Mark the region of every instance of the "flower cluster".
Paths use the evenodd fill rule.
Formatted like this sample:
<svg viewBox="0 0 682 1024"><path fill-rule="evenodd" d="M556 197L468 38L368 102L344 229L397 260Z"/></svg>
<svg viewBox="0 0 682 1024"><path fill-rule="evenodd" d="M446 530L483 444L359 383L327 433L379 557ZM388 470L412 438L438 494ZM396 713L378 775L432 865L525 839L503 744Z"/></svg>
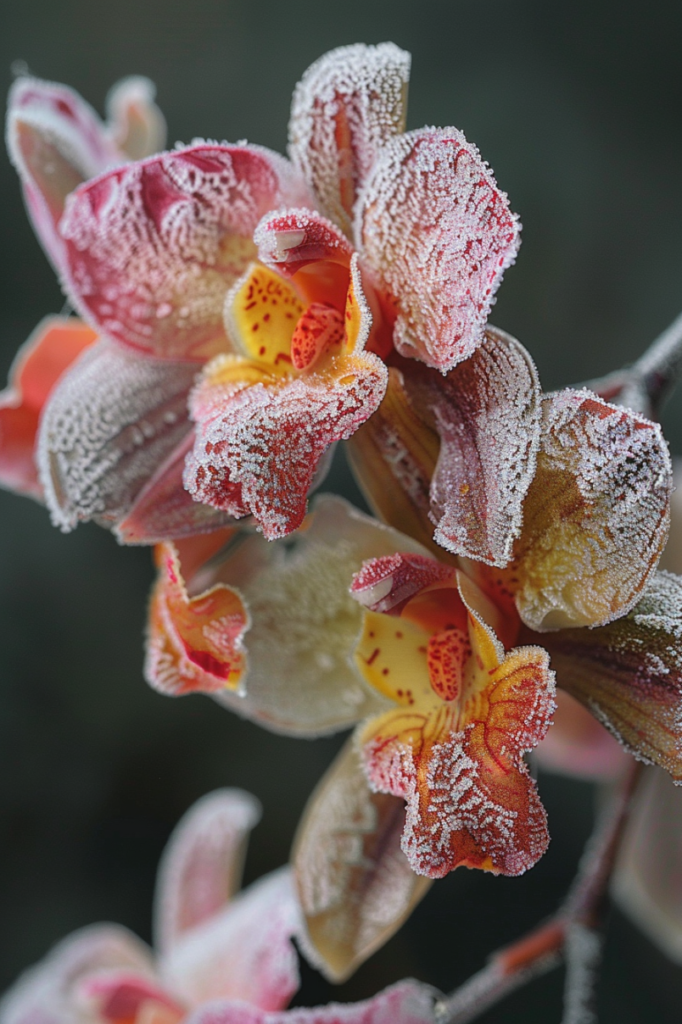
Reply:
<svg viewBox="0 0 682 1024"><path fill-rule="evenodd" d="M8 140L34 226L79 318L45 319L21 351L0 404L0 482L44 502L63 531L94 518L125 543L155 544L158 576L150 604L145 673L150 685L169 695L204 692L267 729L308 737L356 726L356 732L313 794L295 841L293 861L300 922L284 875L260 884L248 912L223 908L226 895L211 871L253 821L253 806L236 795L203 805L175 842L164 869L160 959L156 965L117 934L70 940L20 989L2 1021L23 1024L36 1000L76 1000L94 1020L231 1022L238 1010L192 1010L208 999L241 999L265 1011L282 1009L293 992L290 934L331 979L344 979L399 926L431 882L461 865L516 876L536 864L550 841L546 815L527 765L529 752L565 765L577 748L588 771L618 771L625 750L682 780L682 581L656 569L668 535L673 468L658 424L582 388L543 394L532 358L518 341L487 323L496 289L519 247L519 223L479 153L456 128L405 130L409 55L392 45L340 47L311 66L294 93L288 159L256 145L201 142L163 153L163 121L145 80L127 80L113 91L106 125L71 90L30 79L18 81L10 97ZM343 441L375 519L331 495L307 501L323 479L337 441ZM375 997L395 1002L400 1021L429 1019L420 989L407 987Z"/></svg>

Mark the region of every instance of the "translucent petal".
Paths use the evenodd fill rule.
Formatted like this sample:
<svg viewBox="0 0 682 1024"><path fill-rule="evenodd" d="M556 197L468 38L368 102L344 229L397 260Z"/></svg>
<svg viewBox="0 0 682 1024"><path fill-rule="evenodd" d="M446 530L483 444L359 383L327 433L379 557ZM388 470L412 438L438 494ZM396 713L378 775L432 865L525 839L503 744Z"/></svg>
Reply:
<svg viewBox="0 0 682 1024"><path fill-rule="evenodd" d="M159 960L159 974L171 989L193 1006L214 999L241 1000L265 1010L277 1010L287 1005L300 983L297 955L290 939L300 930L300 913L294 894L290 870L283 868L266 876L234 898L224 911L185 933Z"/></svg>
<svg viewBox="0 0 682 1024"><path fill-rule="evenodd" d="M256 799L241 789L222 789L206 795L191 807L174 830L159 865L155 902L155 944L157 951L164 953L179 941L184 934L221 912L240 887L244 856L249 833L261 817L261 807Z"/></svg>
<svg viewBox="0 0 682 1024"><path fill-rule="evenodd" d="M130 76L116 83L108 94L106 104L108 119L108 131L115 145L132 160L140 160L164 149L166 138L166 124L164 116L154 101L157 90L149 78L139 76Z"/></svg>
<svg viewBox="0 0 682 1024"><path fill-rule="evenodd" d="M483 330L504 270L514 261L519 244L519 224L486 164L456 128L426 128L391 139L380 153L357 204L356 235L363 262L369 268L395 319L394 342L400 354L417 358L444 372L471 355L483 339Z"/></svg>
<svg viewBox="0 0 682 1024"><path fill-rule="evenodd" d="M65 86L23 76L16 80L10 92L8 108L7 139L10 157L19 173L29 214L38 237L57 270L62 270L64 259L63 242L56 229L64 208L66 196L84 181L123 161L124 155L109 138L104 126L96 113L76 92Z"/></svg>
<svg viewBox="0 0 682 1024"><path fill-rule="evenodd" d="M435 1018L433 1006L437 993L428 986L416 981L402 981L361 1003L332 1003L312 1008L296 1008L286 1011L265 1014L243 1003L217 1002L197 1010L187 1018L186 1024L388 1024L434 1024Z"/></svg>
<svg viewBox="0 0 682 1024"><path fill-rule="evenodd" d="M191 429L186 408L187 395L195 374L192 364L146 359L104 340L88 350L61 379L51 395L40 424L37 455L40 477L53 522L63 530L73 529L79 521L93 519L109 525L127 514L142 487Z"/></svg>
<svg viewBox="0 0 682 1024"><path fill-rule="evenodd" d="M355 200L382 146L390 139L404 130L410 65L410 55L390 42L376 46L356 45L340 47L324 55L307 70L294 92L289 130L289 151L292 159L313 187L325 213L349 235L351 227Z"/></svg>
<svg viewBox="0 0 682 1024"><path fill-rule="evenodd" d="M0 486L38 499L42 499L42 488L39 481L35 459L35 447L40 415L47 400L60 377L85 349L94 343L97 337L93 330L75 318L48 317L41 321L17 354L9 372L9 386L0 395Z"/></svg>
<svg viewBox="0 0 682 1024"><path fill-rule="evenodd" d="M542 635L542 643L550 652L559 685L583 703L638 759L659 765L671 773L676 782L682 783L682 590L682 578L664 572L654 575L639 603L625 616L603 627L592 629L569 629Z"/></svg>
<svg viewBox="0 0 682 1024"><path fill-rule="evenodd" d="M405 370L406 385L420 415L435 428L442 442L430 489L432 519L436 523L435 540L450 552L504 567L511 559L513 543L521 531L523 502L534 475L540 435L541 407L540 387L533 362L524 348L510 336L488 327L482 345L466 360L444 377L432 371L412 374Z"/></svg>
<svg viewBox="0 0 682 1024"><path fill-rule="evenodd" d="M642 930L652 942L676 964L682 964L682 877L680 873L682 854L682 793L664 772L651 769L646 772L636 797L630 821L625 834L612 884L612 892L620 906Z"/></svg>
<svg viewBox="0 0 682 1024"><path fill-rule="evenodd" d="M218 583L192 597L188 595L183 581L182 566L178 550L172 543L163 543L156 550L159 577L153 592L150 606L145 677L153 687L168 695L177 696L192 692L214 693L226 689L238 690L246 672L244 637L250 626L249 615L238 592L222 583ZM209 543L213 552L215 543L211 536ZM216 540L219 544L224 539L217 536Z"/></svg>
<svg viewBox="0 0 682 1024"><path fill-rule="evenodd" d="M93 972L103 970L129 969L148 979L153 977L151 956L145 945L123 927L108 924L92 926L78 930L63 940L38 964L24 972L0 1000L0 1020L5 1024L74 1024L75 1019L81 1024L98 1024L99 1017L87 1015L78 1001L78 984L85 976Z"/></svg>
<svg viewBox="0 0 682 1024"><path fill-rule="evenodd" d="M271 151L255 146L195 145L121 168L79 188L68 201L60 229L66 243L65 284L78 308L109 335L129 347L163 357L202 360L228 347L221 318L226 293L256 254L252 235L263 214L286 203L308 204L306 189L286 160Z"/></svg>
<svg viewBox="0 0 682 1024"><path fill-rule="evenodd" d="M556 697L557 706L552 725L545 737L535 749L533 755L541 769L581 779L596 780L615 780L622 774L629 762L629 756L623 747L591 713L564 690L557 690Z"/></svg>
<svg viewBox="0 0 682 1024"><path fill-rule="evenodd" d="M525 503L523 531L515 552L514 574L520 583L515 599L523 621L533 629L545 630L567 626L602 625L626 613L638 600L655 568L668 534L672 472L669 454L659 426L635 414L597 399L591 392L566 390L545 398L543 432L536 474Z"/></svg>
<svg viewBox="0 0 682 1024"><path fill-rule="evenodd" d="M399 928L428 889L429 882L414 874L400 848L400 835L404 826L405 814L402 801L389 795L372 793L367 786L358 755L351 740L318 785L307 806L299 826L292 856L298 893L306 925L305 955L331 980L337 983L344 981Z"/></svg>

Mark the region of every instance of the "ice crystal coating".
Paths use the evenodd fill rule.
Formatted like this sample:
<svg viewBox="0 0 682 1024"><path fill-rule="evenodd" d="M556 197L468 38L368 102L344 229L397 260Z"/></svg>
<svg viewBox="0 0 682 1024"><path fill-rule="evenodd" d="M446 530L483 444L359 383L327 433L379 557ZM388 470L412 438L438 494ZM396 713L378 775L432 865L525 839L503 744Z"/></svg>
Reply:
<svg viewBox="0 0 682 1024"><path fill-rule="evenodd" d="M155 85L151 80L143 76L129 76L116 83L107 96L106 105L109 124L108 129L109 134L117 148L133 161L145 158L164 149L166 138L166 125L164 116L154 101L156 93Z"/></svg>
<svg viewBox="0 0 682 1024"><path fill-rule="evenodd" d="M79 310L107 334L128 347L168 358L203 359L227 348L222 322L222 310L227 290L255 255L253 231L264 214L282 204L305 205L308 201L306 189L284 157L256 146L196 145L118 169L80 188L69 198L60 229L66 244L65 287Z"/></svg>
<svg viewBox="0 0 682 1024"><path fill-rule="evenodd" d="M374 558L365 563L360 571L354 575L350 593L361 605L378 613L399 615L409 600L430 585L455 578L455 569L426 556L398 553L390 558Z"/></svg>
<svg viewBox="0 0 682 1024"><path fill-rule="evenodd" d="M395 318L393 341L400 354L417 358L444 373L471 355L482 340L483 330L504 270L514 261L519 245L519 224L475 147L455 128L426 128L392 139L380 153L357 204L356 235L363 264L372 270L372 280L385 295L387 307Z"/></svg>
<svg viewBox="0 0 682 1024"><path fill-rule="evenodd" d="M124 350L108 341L100 341L86 352L61 379L51 395L41 421L37 454L38 467L46 501L54 523L65 531L73 529L79 521L93 519L108 525L123 517L129 510L137 494L159 465L190 430L186 408L187 395L195 374L192 364L149 360Z"/></svg>
<svg viewBox="0 0 682 1024"><path fill-rule="evenodd" d="M414 874L400 848L400 836L404 826L405 814L402 801L390 795L372 793L367 786L357 752L351 742L344 749L319 784L309 802L299 827L292 856L298 893L306 924L306 953L325 975L337 983L344 980L397 930L427 890L430 883Z"/></svg>
<svg viewBox="0 0 682 1024"><path fill-rule="evenodd" d="M29 215L38 236L54 266L59 272L63 262L63 243L57 231L57 225L64 209L65 197L84 181L123 161L125 157L111 139L97 114L76 92L65 86L23 76L15 82L10 92L8 105L7 142L10 157L19 174Z"/></svg>
<svg viewBox="0 0 682 1024"><path fill-rule="evenodd" d="M83 351L94 343L98 337L93 330L74 318L48 317L41 321L17 353L9 372L9 386L0 395L0 486L41 500L43 494L35 460L35 447L40 416L48 398L61 376Z"/></svg>
<svg viewBox="0 0 682 1024"><path fill-rule="evenodd" d="M355 200L382 146L405 128L407 90L411 59L409 54L390 42L376 46L356 45L340 47L325 54L307 70L294 92L289 130L289 150L291 158L312 186L324 210L346 234L350 234Z"/></svg>
<svg viewBox="0 0 682 1024"><path fill-rule="evenodd" d="M347 238L328 220L316 211L304 210L292 210L266 215L256 228L254 240L258 248L258 258L264 263L286 277L291 277L310 264L323 260L349 268L353 250Z"/></svg>
<svg viewBox="0 0 682 1024"><path fill-rule="evenodd" d="M641 599L627 615L597 629L568 629L542 635L542 642L550 652L559 684L580 701L639 759L665 768L677 783L682 783L682 579L667 572L655 573Z"/></svg>
<svg viewBox="0 0 682 1024"><path fill-rule="evenodd" d="M602 625L628 612L638 600L654 570L668 535L672 469L668 450L659 426L636 414L600 400L590 392L567 389L544 399L544 422L537 471L525 502L523 531L515 553L515 573L521 584L515 598L522 620L533 629L546 630L565 626Z"/></svg>

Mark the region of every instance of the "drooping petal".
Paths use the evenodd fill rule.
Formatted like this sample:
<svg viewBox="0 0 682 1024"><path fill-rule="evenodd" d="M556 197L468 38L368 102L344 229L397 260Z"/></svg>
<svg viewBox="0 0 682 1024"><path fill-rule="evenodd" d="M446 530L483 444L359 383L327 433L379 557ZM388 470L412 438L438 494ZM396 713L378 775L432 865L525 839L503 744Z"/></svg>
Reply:
<svg viewBox="0 0 682 1024"><path fill-rule="evenodd" d="M194 432L191 430L138 494L126 516L117 523L113 531L122 544L137 545L150 545L166 540L184 538L219 530L237 523L228 514L194 501L184 486L183 477L185 460L194 443Z"/></svg>
<svg viewBox="0 0 682 1024"><path fill-rule="evenodd" d="M525 624L536 630L605 624L629 611L642 594L667 540L672 472L669 454L659 426L625 409L608 404L587 391L566 390L545 398L543 432L536 474L525 503L523 532L515 553L514 574L519 582L515 601Z"/></svg>
<svg viewBox="0 0 682 1024"><path fill-rule="evenodd" d="M235 356L221 356L210 363L190 398L190 412L198 427L195 446L186 463L185 485L194 498L239 517L250 511L269 540L285 536L302 524L307 505L307 498L318 464L326 451L335 441L347 438L378 409L384 395L388 376L385 366L378 357L363 350L372 318L363 299L356 265L347 305L348 329L344 348L317 361L311 370L296 376L283 375L265 364Z"/></svg>
<svg viewBox="0 0 682 1024"><path fill-rule="evenodd" d="M649 768L642 779L623 841L612 883L612 892L618 904L642 930L648 938L676 964L682 964L682 875L680 871L682 860L682 793L671 781L665 772Z"/></svg>
<svg viewBox="0 0 682 1024"><path fill-rule="evenodd" d="M622 774L629 762L629 756L623 747L592 714L565 691L558 689L556 695L557 706L553 722L545 737L534 750L534 757L541 769L581 779L596 780L614 780Z"/></svg>
<svg viewBox="0 0 682 1024"><path fill-rule="evenodd" d="M63 269L64 246L57 230L67 195L86 180L123 161L124 155L109 137L98 115L77 93L65 86L23 76L15 82L10 92L8 108L7 138L10 157L19 173L29 214L38 237L57 270Z"/></svg>
<svg viewBox="0 0 682 1024"><path fill-rule="evenodd" d="M438 993L428 986L408 979L386 989L366 1001L358 1003L334 1003L312 1008L297 1008L277 1013L265 1013L243 1003L217 1002L198 1009L188 1017L186 1024L390 1024L435 1024L434 1001Z"/></svg>
<svg viewBox="0 0 682 1024"><path fill-rule="evenodd" d="M95 971L123 969L133 971L142 978L151 979L153 975L151 955L143 943L123 927L112 925L94 925L77 931L63 940L39 963L22 974L0 1001L0 1020L5 1024L72 1024L76 1020L89 1024L98 1024L100 1018L84 1013L78 999L78 985L85 976Z"/></svg>
<svg viewBox="0 0 682 1024"><path fill-rule="evenodd" d="M61 376L86 348L96 341L97 336L92 329L74 318L48 317L41 321L17 354L10 370L8 388L0 394L0 486L38 499L42 498L42 488L39 482L35 457L35 448L40 415L47 400Z"/></svg>
<svg viewBox="0 0 682 1024"><path fill-rule="evenodd" d="M662 571L655 575L640 601L628 614L605 626L593 629L573 629L543 634L541 640L550 652L559 685L579 700L639 759L665 768L678 783L682 781L682 579Z"/></svg>
<svg viewBox="0 0 682 1024"><path fill-rule="evenodd" d="M143 159L163 150L166 142L166 125L165 118L155 102L156 89L152 81L142 76L130 76L116 83L107 96L106 104L108 119L108 132L118 150L123 152L132 160Z"/></svg>
<svg viewBox="0 0 682 1024"><path fill-rule="evenodd" d="M110 525L127 514L136 496L158 467L191 430L186 407L187 397L195 372L191 364L146 359L103 340L86 352L61 379L51 394L40 424L37 455L40 477L53 522L64 531L72 530L79 521L94 520Z"/></svg>
<svg viewBox="0 0 682 1024"><path fill-rule="evenodd" d="M252 232L265 212L284 204L308 204L306 189L287 161L271 151L256 146L198 145L164 154L118 169L80 188L69 199L60 229L66 243L65 283L77 307L111 337L131 348L166 358L202 360L228 348L221 317L226 293L256 254Z"/></svg>
<svg viewBox="0 0 682 1024"><path fill-rule="evenodd" d="M277 1010L287 1005L300 983L297 955L290 939L300 931L300 913L294 894L290 869L284 868L265 877L234 898L226 909L185 934L159 961L160 977L192 1006L216 999L240 1000L265 1010Z"/></svg>
<svg viewBox="0 0 682 1024"><path fill-rule="evenodd" d="M400 848L400 836L406 819L402 801L390 795L372 793L367 786L358 755L351 740L318 785L309 802L299 826L292 857L298 894L306 924L305 949L309 959L334 982L342 982L396 931L428 889L429 882L414 874Z"/></svg>
<svg viewBox="0 0 682 1024"><path fill-rule="evenodd" d="M191 807L173 831L159 866L155 899L155 947L161 953L167 952L188 932L220 913L240 887L244 855L249 833L261 817L261 807L254 797L240 789L222 789L206 795Z"/></svg>
<svg viewBox="0 0 682 1024"><path fill-rule="evenodd" d="M292 159L312 186L325 212L346 234L350 234L356 198L382 146L404 130L411 55L389 42L376 46L356 45L340 47L324 55L307 70L294 92L289 130L289 151Z"/></svg>
<svg viewBox="0 0 682 1024"><path fill-rule="evenodd" d="M509 208L506 195L499 190L487 166L457 128L426 128L393 138L380 152L357 204L356 235L363 262L373 271L373 278L395 319L394 342L401 355L415 357L444 373L471 355L482 341L485 323L504 270L514 261L519 244L519 223Z"/></svg>
<svg viewBox="0 0 682 1024"><path fill-rule="evenodd" d="M185 587L178 548L170 542L158 545L157 552L159 575L150 604L145 677L153 687L168 695L177 696L192 692L215 693L225 689L237 690L242 685L247 665L244 637L250 626L249 615L239 592L220 582L190 598ZM215 543L222 544L228 538L216 534ZM212 536L208 541L214 551L214 540Z"/></svg>
<svg viewBox="0 0 682 1024"><path fill-rule="evenodd" d="M489 327L479 348L445 377L432 371L405 375L406 385L418 411L434 425L442 443L430 487L431 516L436 525L435 540L450 552L502 567L511 559L513 543L521 531L523 502L534 475L540 436L541 406L540 386L532 359L515 338Z"/></svg>

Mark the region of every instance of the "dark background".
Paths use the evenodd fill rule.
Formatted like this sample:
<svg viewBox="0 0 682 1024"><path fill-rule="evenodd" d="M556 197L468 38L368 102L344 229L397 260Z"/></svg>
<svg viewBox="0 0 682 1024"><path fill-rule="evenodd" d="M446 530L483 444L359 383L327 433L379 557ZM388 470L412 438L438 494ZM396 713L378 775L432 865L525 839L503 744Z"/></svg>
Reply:
<svg viewBox="0 0 682 1024"><path fill-rule="evenodd" d="M303 70L326 50L343 43L391 39L414 54L408 126L456 124L480 148L525 224L519 263L508 272L491 321L519 337L535 356L546 388L594 377L631 360L679 311L682 301L682 4L623 5L622 0L441 0L346 0L342 3L263 0L120 0L107 4L86 0L1 0L0 76L9 87L12 61L23 60L35 75L72 84L101 111L108 86L124 75L141 72L155 79L171 142L199 137L258 142L283 150L291 91ZM149 690L141 677L142 630L151 571L148 551L119 549L108 534L91 526L62 537L38 505L0 492L0 990L66 932L95 920L120 920L148 939L154 867L172 825L196 798L219 785L241 785L260 796L266 813L253 838L246 871L247 881L285 861L295 824L308 793L340 742L274 739L201 697L168 700ZM555 909L569 883L591 823L594 792L588 785L544 775L540 781L554 840L538 868L517 881L461 871L436 884L403 931L334 996L357 999L408 973L450 989L483 964L486 955ZM26 220L15 175L7 161L0 163L0 370L3 378L17 348L43 314L60 311L64 300ZM682 1005L682 970L671 965L616 913L610 925L600 998L602 1024L678 1022ZM561 974L556 972L513 997L480 1020L548 1023L560 1019ZM674 452L682 452L682 401L673 399L664 418ZM308 971L302 997L307 1002L330 999L330 990ZM333 481L340 488L345 480L342 466Z"/></svg>

